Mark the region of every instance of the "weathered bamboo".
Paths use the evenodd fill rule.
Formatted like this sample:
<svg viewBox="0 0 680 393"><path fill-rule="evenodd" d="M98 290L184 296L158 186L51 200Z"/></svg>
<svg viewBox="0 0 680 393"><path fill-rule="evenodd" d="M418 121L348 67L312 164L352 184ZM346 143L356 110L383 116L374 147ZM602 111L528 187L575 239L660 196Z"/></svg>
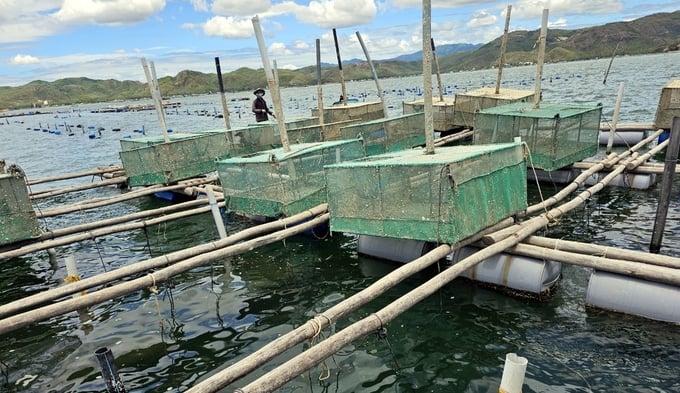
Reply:
<svg viewBox="0 0 680 393"><path fill-rule="evenodd" d="M225 94L223 80L220 63L219 57L214 57L218 82L218 85L223 113L223 118L225 122L226 129L229 130L231 129L230 119L228 107ZM232 133L227 133L228 142L230 143L230 146L233 146L233 138Z"/></svg>
<svg viewBox="0 0 680 393"><path fill-rule="evenodd" d="M647 152L638 156L638 157L626 164L626 170L633 170L643 163L645 163L648 159L664 150L670 143L670 139L667 139L651 149Z"/></svg>
<svg viewBox="0 0 680 393"><path fill-rule="evenodd" d="M262 234L271 232L280 228L285 228L310 219L327 212L328 204L322 204L306 211L289 217L253 227L243 230L224 239L184 249L107 272L72 283L68 286L63 286L23 298L17 301L0 306L0 317L11 315L19 311L59 299L65 296L105 284L152 269L160 268L182 260L215 251Z"/></svg>
<svg viewBox="0 0 680 393"><path fill-rule="evenodd" d="M258 392L271 392L306 371L315 366L353 341L383 327L395 318L448 284L466 270L518 243L522 238L507 237L500 242L485 248L439 273L433 278L404 295L380 310L357 322L317 344L263 376L240 389L241 393ZM194 392L191 388L188 392Z"/></svg>
<svg viewBox="0 0 680 393"><path fill-rule="evenodd" d="M74 235L61 237L56 239L35 243L8 251L0 253L0 260L12 258L47 249L57 247L106 235L139 229L172 220L210 212L211 206L206 206L166 215L143 221L106 227L84 232ZM224 202L217 205L224 207Z"/></svg>
<svg viewBox="0 0 680 393"><path fill-rule="evenodd" d="M187 393L204 393L215 392L265 364L279 354L305 340L313 338L319 331L345 315L366 304L405 279L429 266L449 254L456 248L475 243L485 234L495 231L512 223L512 219L506 219L495 225L484 230L461 242L454 247L446 245L441 245L425 255L399 267L356 294L346 299L310 320L299 327L267 344L259 350L189 389Z"/></svg>
<svg viewBox="0 0 680 393"><path fill-rule="evenodd" d="M71 192L79 191L101 187L112 185L122 184L127 182L127 177L123 176L124 177L117 177L96 182L89 183L61 188L60 189L46 190L41 191L32 193L29 196L31 200L45 198L65 194Z"/></svg>
<svg viewBox="0 0 680 393"><path fill-rule="evenodd" d="M224 257L236 255L247 252L255 248L282 240L293 235L303 232L328 220L330 214L326 213L311 220L289 228L251 240L187 259L143 276L117 285L104 288L95 292L91 292L86 296L66 300L5 318L0 321L0 334L7 333L43 320L91 306L146 288L155 286L159 283L163 282L174 276L207 264Z"/></svg>
<svg viewBox="0 0 680 393"><path fill-rule="evenodd" d="M443 92L443 87L441 79L441 73L438 58L436 53L436 49L435 45L434 40L433 38L430 38L431 43L432 57L435 67L436 75L438 86L439 100L440 102L444 101Z"/></svg>
<svg viewBox="0 0 680 393"><path fill-rule="evenodd" d="M518 244L513 247L506 250L511 253L539 259L547 259L610 272L644 279L676 286L680 286L680 269L660 266L620 259L607 258L551 249L524 244Z"/></svg>
<svg viewBox="0 0 680 393"><path fill-rule="evenodd" d="M168 133L168 129L165 114L165 109L162 103L162 98L156 76L155 66L153 62L147 62L146 58L142 58L141 60L150 90L151 96L155 106L165 143L169 143L170 139Z"/></svg>
<svg viewBox="0 0 680 393"><path fill-rule="evenodd" d="M662 186L659 196L659 201L657 207L650 246L650 252L655 253L659 252L665 227L672 189L674 188L673 183L678 156L678 151L680 148L680 117L674 116L672 120L671 134L669 139L665 140L669 142L665 157L665 172L663 177Z"/></svg>
<svg viewBox="0 0 680 393"><path fill-rule="evenodd" d="M539 47L536 72L535 85L534 108L539 108L542 94L541 89L541 82L543 74L543 66L545 55L547 33L548 13L548 9L543 9L541 27L538 42Z"/></svg>
<svg viewBox="0 0 680 393"><path fill-rule="evenodd" d="M500 53L498 64L498 69L495 88L495 94L499 94L500 90L502 76L502 72L505 62L505 57L507 46L509 28L511 13L512 6L508 4L506 11L506 15L504 31L502 38L501 44Z"/></svg>
<svg viewBox="0 0 680 393"><path fill-rule="evenodd" d="M154 185L122 194L114 197L98 198L68 206L58 208L36 211L37 218L50 217L63 214L86 210L117 203L136 198L140 196L148 195L163 191L183 190L198 185L211 183L217 181L217 176L202 178L179 182L179 184L170 186Z"/></svg>
<svg viewBox="0 0 680 393"><path fill-rule="evenodd" d="M639 251L622 249L618 248L586 243L577 242L536 236L530 236L523 241L525 244L553 250L584 254L596 257L622 260L672 268L680 269L680 259L674 257L648 253Z"/></svg>
<svg viewBox="0 0 680 393"><path fill-rule="evenodd" d="M615 177L625 169L625 164L619 165L597 183L577 195L571 200L538 216L496 232L491 234L486 235L482 238L483 244L490 245L500 242L507 238L524 238L530 235L534 232L552 223L565 213L581 205L593 195L601 190Z"/></svg>
<svg viewBox="0 0 680 393"><path fill-rule="evenodd" d="M450 135L436 139L434 142L435 147L444 145L451 142L469 138L473 136L473 130L465 130L454 134Z"/></svg>
<svg viewBox="0 0 680 393"><path fill-rule="evenodd" d="M638 174L663 174L665 171L664 165L662 164L646 162L627 172ZM598 163L587 161L582 161L573 164L571 168L578 169L587 169ZM676 166L674 174L680 173L680 167Z"/></svg>
<svg viewBox="0 0 680 393"><path fill-rule="evenodd" d="M26 182L27 185L32 185L49 182L64 180L81 177L88 176L102 175L108 173L124 170L122 166L106 166L93 169L80 172L70 173L54 176L32 179L28 179Z"/></svg>
<svg viewBox="0 0 680 393"><path fill-rule="evenodd" d="M607 154L611 153L615 136L617 126L618 122L619 114L622 101L624 88L624 82L621 82L620 84L616 102L611 123L609 136L606 149Z"/></svg>
<svg viewBox="0 0 680 393"><path fill-rule="evenodd" d="M322 135L324 135L325 127L324 111L323 96L322 87L321 64L320 39L316 39L316 66L317 88L317 106L319 110L319 123L321 127L322 131Z"/></svg>
<svg viewBox="0 0 680 393"><path fill-rule="evenodd" d="M424 125L426 154L435 154L434 137L433 112L432 85L432 61L431 42L431 2L428 0L423 0L423 7L422 36L423 78L424 117Z"/></svg>
<svg viewBox="0 0 680 393"><path fill-rule="evenodd" d="M655 140L664 130L659 130L621 154L613 154L601 161L592 165L579 175L568 185L563 188L556 194L535 205L529 206L524 214L531 215L544 210L565 198L583 184L588 177L606 168L610 168L619 161L633 154L642 147Z"/></svg>

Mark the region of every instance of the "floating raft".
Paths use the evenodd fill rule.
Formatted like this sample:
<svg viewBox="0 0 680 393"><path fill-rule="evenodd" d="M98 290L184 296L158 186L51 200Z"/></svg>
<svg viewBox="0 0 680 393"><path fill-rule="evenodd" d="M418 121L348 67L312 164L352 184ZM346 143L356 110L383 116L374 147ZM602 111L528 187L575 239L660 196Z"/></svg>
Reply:
<svg viewBox="0 0 680 393"><path fill-rule="evenodd" d="M455 97L444 97L444 100L433 99L432 105L433 127L435 132L446 132L458 128L454 121L454 111ZM424 98L412 101L402 103L402 110L404 114L408 114L424 112Z"/></svg>
<svg viewBox="0 0 680 393"><path fill-rule="evenodd" d="M474 138L474 144L483 144L509 142L518 137L528 145L531 155L531 163L534 167L547 171L553 171L597 154L602 105L589 106L566 104L554 104L542 103L539 108L534 108L534 104L520 102L482 110L476 115Z"/></svg>
<svg viewBox="0 0 680 393"><path fill-rule="evenodd" d="M332 231L404 239L409 239L452 244L504 219L526 209L526 165L523 146L517 142L503 144L441 147L433 154L425 154L424 149L414 149L373 156L358 160L329 165L325 169Z"/></svg>
<svg viewBox="0 0 680 393"><path fill-rule="evenodd" d="M227 203L226 209L249 215L273 218L284 216L290 216L326 202L326 183L323 169L325 165L366 157L362 139L344 140L290 145L291 151L286 153L282 148L272 149L244 156L225 159L217 162L217 170Z"/></svg>
<svg viewBox="0 0 680 393"><path fill-rule="evenodd" d="M39 237L42 233L38 225L36 215L33 209L28 193L24 177L0 172L0 246L7 245Z"/></svg>
<svg viewBox="0 0 680 393"><path fill-rule="evenodd" d="M463 93L459 93L455 95L455 107L453 121L456 127L471 128L476 128L475 119L477 112L488 108L515 103L534 102L535 92L526 90L514 89L499 89L498 93L495 92L495 87L484 87Z"/></svg>

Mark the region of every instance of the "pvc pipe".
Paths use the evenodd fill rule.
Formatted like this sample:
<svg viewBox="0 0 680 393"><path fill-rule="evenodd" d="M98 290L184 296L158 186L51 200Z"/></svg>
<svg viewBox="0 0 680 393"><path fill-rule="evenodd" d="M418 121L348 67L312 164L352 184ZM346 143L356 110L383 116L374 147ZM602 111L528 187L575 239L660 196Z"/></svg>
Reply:
<svg viewBox="0 0 680 393"><path fill-rule="evenodd" d="M502 377L499 389L499 393L521 393L528 361L527 359L514 353L508 353L506 356L504 368Z"/></svg>
<svg viewBox="0 0 680 393"><path fill-rule="evenodd" d="M208 186L205 188L211 210L220 238L221 239L225 239L227 236L225 227L219 209L212 187Z"/></svg>
<svg viewBox="0 0 680 393"><path fill-rule="evenodd" d="M370 56L366 46L359 32L357 30L356 35L358 40L361 46L366 58L372 73L373 78L376 85L377 92L380 99L383 107L384 117L387 118L387 106L385 100L376 70ZM346 97L344 97L344 98L346 102Z"/></svg>
<svg viewBox="0 0 680 393"><path fill-rule="evenodd" d="M117 368L116 368L112 352L108 347L103 347L95 350L95 355L100 367L102 375L107 385L107 393L125 393L126 391L124 386L118 374Z"/></svg>

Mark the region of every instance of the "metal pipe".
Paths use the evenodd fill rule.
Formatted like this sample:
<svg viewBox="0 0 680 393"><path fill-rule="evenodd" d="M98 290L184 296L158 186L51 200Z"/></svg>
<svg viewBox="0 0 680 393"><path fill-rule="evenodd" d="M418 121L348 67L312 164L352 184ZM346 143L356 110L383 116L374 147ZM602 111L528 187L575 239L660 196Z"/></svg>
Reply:
<svg viewBox="0 0 680 393"><path fill-rule="evenodd" d="M107 384L107 393L125 393L126 390L121 380L114 362L114 358L111 350L105 346L95 351L96 358L100 367L102 375Z"/></svg>
<svg viewBox="0 0 680 393"><path fill-rule="evenodd" d="M337 36L335 27L332 30L338 64L342 95L342 99L343 105L347 105L347 98L346 88L342 66L342 64Z"/></svg>

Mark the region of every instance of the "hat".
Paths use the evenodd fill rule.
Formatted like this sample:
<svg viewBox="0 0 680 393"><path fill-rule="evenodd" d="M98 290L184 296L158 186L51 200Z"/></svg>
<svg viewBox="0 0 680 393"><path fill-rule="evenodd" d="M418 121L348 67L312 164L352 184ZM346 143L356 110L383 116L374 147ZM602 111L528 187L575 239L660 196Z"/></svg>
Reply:
<svg viewBox="0 0 680 393"><path fill-rule="evenodd" d="M256 95L259 91L260 92L264 95L265 94L265 90L262 88L258 88L252 93Z"/></svg>

